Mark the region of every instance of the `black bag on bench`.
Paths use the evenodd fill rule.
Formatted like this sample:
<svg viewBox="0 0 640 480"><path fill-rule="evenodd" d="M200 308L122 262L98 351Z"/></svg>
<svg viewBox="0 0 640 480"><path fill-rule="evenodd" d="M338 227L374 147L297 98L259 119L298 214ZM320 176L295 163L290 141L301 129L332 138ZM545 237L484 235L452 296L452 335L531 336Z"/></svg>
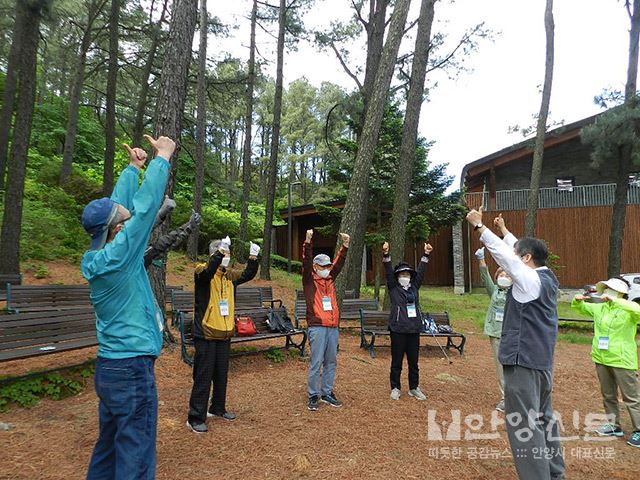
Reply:
<svg viewBox="0 0 640 480"><path fill-rule="evenodd" d="M274 310L270 310L268 314L267 321L269 328L272 333L288 333L294 331L295 329L291 321L286 312L282 315Z"/></svg>

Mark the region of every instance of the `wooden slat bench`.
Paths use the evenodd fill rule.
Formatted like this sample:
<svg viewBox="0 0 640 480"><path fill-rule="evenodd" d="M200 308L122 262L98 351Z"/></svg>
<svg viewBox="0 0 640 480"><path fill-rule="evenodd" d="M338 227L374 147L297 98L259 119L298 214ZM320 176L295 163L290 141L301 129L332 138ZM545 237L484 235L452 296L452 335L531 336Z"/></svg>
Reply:
<svg viewBox="0 0 640 480"><path fill-rule="evenodd" d="M360 320L360 310L377 310L378 306L378 301L375 299L351 298L344 298L340 313L340 320ZM296 299L294 311L296 326L299 326L301 321L306 319L306 304L303 291L297 289L296 294Z"/></svg>
<svg viewBox="0 0 640 480"><path fill-rule="evenodd" d="M388 329L389 312L385 312L366 310L360 310L360 335L361 341L360 346L368 351L371 356L375 358L374 346L377 336L389 336L390 332ZM454 348L459 351L460 355L463 355L466 338L462 333L452 332L454 333L421 333L419 337L435 338L442 337L447 339L446 349ZM424 316L429 316L435 321L436 325L447 325L451 326L448 313L428 313ZM452 339L459 339L459 343L456 344Z"/></svg>
<svg viewBox="0 0 640 480"><path fill-rule="evenodd" d="M54 311L70 309L75 309L83 307L91 307L90 293L89 286L85 284L73 285L20 285L14 286L9 284L7 288L7 310L11 313L22 313L33 312Z"/></svg>
<svg viewBox="0 0 640 480"><path fill-rule="evenodd" d="M13 314L0 316L0 361L17 359L82 348L97 345L96 332L96 320L93 308L89 307L64 310Z"/></svg>
<svg viewBox="0 0 640 480"><path fill-rule="evenodd" d="M241 337L235 336L231 338L231 344L279 338L285 338L285 345L280 348L288 349L293 347L299 350L301 356L305 356L305 347L307 339L307 335L306 331L298 328L288 333L272 333L269 329L267 322L268 314L271 309L260 306L252 308L246 307L239 313L236 309L236 313L245 316L250 316L254 322L257 331L257 335ZM183 361L189 365L193 366L193 356L190 351L194 344L192 333L193 319L192 314L185 314L181 313L178 321L181 339L181 353ZM286 314L284 307L280 307L275 309L281 315ZM294 340L295 337L300 337L298 340Z"/></svg>

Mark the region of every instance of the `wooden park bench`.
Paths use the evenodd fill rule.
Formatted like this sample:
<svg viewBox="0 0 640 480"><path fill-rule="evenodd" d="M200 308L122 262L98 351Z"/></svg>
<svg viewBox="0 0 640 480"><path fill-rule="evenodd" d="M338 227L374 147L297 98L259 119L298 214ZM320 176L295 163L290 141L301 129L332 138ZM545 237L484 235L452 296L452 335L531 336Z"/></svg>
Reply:
<svg viewBox="0 0 640 480"><path fill-rule="evenodd" d="M361 341L360 346L370 352L371 357L375 358L374 346L377 336L389 336L390 332L388 329L389 312L374 311L368 310L360 310L360 335ZM459 351L460 355L463 355L464 347L466 342L466 338L463 334L455 332L449 333L421 333L419 337L435 338L442 337L447 339L446 349L454 348ZM426 316L431 317L438 326L443 325L451 326L448 313L427 313ZM452 339L459 339L459 343L456 344Z"/></svg>
<svg viewBox="0 0 640 480"><path fill-rule="evenodd" d="M12 314L19 313L53 311L91 307L90 293L89 286L85 284L71 285L13 285L9 284L7 287L7 311Z"/></svg>
<svg viewBox="0 0 640 480"><path fill-rule="evenodd" d="M360 310L378 310L378 301L375 299L351 298L344 298L342 306L340 310L340 320L358 320L360 317ZM296 294L296 298L294 311L296 326L299 326L301 320L306 320L306 303L303 291L297 289Z"/></svg>
<svg viewBox="0 0 640 480"><path fill-rule="evenodd" d="M271 332L267 323L268 315L272 309L259 306L251 308L246 306L239 315L251 317L256 327L257 334L252 336L235 336L231 338L231 344L280 338L285 338L285 345L280 348L288 349L293 347L299 350L301 356L305 356L305 348L307 337L306 331L298 328L286 333L275 333ZM193 363L193 356L189 350L194 344L192 332L193 322L193 318L192 314L180 314L178 322L181 339L181 353L183 361L192 367ZM281 315L286 315L286 310L283 306L272 310L274 310ZM298 341L294 340L295 337L300 337Z"/></svg>
<svg viewBox="0 0 640 480"><path fill-rule="evenodd" d="M93 308L85 306L81 308L13 314L0 316L0 361L12 360L77 349L97 345L96 330L96 320Z"/></svg>

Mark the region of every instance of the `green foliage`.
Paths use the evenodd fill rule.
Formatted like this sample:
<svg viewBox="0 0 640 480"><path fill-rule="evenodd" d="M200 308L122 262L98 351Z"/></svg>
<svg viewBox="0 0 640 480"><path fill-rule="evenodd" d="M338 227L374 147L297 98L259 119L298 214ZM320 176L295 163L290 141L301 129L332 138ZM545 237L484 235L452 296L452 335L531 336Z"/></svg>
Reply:
<svg viewBox="0 0 640 480"><path fill-rule="evenodd" d="M601 114L595 123L584 127L581 131L582 142L593 147L593 151L591 155L593 167L604 167L611 168L610 165L615 165L619 161L622 148L627 147L631 148L633 164L640 165L640 137L637 130L637 126L640 122L640 101L636 98L632 102L615 107Z"/></svg>
<svg viewBox="0 0 640 480"><path fill-rule="evenodd" d="M40 398L48 398L54 400L60 400L78 394L86 385L86 381L94 372L94 366L92 362L89 366L84 366L61 372L51 372L23 379L18 379L0 388L0 412L5 412L13 405L25 408L30 408L36 405Z"/></svg>
<svg viewBox="0 0 640 480"><path fill-rule="evenodd" d="M286 271L288 267L288 259L275 254L271 254L271 267ZM293 260L291 262L291 269L293 273L302 274L302 262Z"/></svg>
<svg viewBox="0 0 640 480"><path fill-rule="evenodd" d="M280 363L284 362L285 358L285 353L280 349L274 347L269 349L264 353L265 358L275 363Z"/></svg>
<svg viewBox="0 0 640 480"><path fill-rule="evenodd" d="M324 227L316 227L315 231L324 236L330 237L338 234L339 229L342 217L342 211L343 210L319 203L314 205L315 209L326 224Z"/></svg>
<svg viewBox="0 0 640 480"><path fill-rule="evenodd" d="M44 265L41 264L36 267L34 274L33 274L35 278L39 279L43 279L49 277L49 272L48 268Z"/></svg>

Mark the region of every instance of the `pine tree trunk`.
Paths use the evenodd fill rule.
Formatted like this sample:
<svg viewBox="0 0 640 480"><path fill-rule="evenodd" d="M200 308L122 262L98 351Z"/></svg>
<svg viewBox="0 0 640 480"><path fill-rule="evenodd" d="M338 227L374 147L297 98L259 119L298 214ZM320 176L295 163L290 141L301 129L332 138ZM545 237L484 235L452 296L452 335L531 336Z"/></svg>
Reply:
<svg viewBox="0 0 640 480"><path fill-rule="evenodd" d="M2 227L0 235L0 274L16 274L20 272L20 243L23 201L26 169L36 91L36 71L42 3L31 4L25 1L18 1L17 16L23 16L24 22L21 35L13 41L18 40L19 61L17 76L17 94L15 126L11 150L11 160L8 165L7 188L5 195Z"/></svg>
<svg viewBox="0 0 640 480"><path fill-rule="evenodd" d="M195 176L193 198L193 210L198 213L201 213L202 207L202 199L204 183L206 124L207 97L206 86L207 48L208 17L206 5L206 0L201 0L200 9L200 35L198 64L197 97L196 145ZM188 245L188 253L193 261L197 258L198 251L199 227L196 226L189 238Z"/></svg>
<svg viewBox="0 0 640 480"><path fill-rule="evenodd" d="M159 20L153 27L151 33L151 43L148 57L143 69L140 81L140 87L132 136L132 145L139 146L142 144L144 129L144 119L147 108L150 78L152 69L155 61L159 44L161 38L162 26L165 20L168 0L164 0L162 12Z"/></svg>
<svg viewBox="0 0 640 480"><path fill-rule="evenodd" d="M171 160L172 166L165 193L172 198L174 188L178 154L179 154L183 115L187 94L189 68L192 57L192 43L198 16L198 0L180 0L175 5L172 17L160 82L159 92L154 124L154 138L162 135L167 136L176 141L176 150ZM165 291L165 268L150 268L149 275L153 290L159 305L164 305ZM153 240L168 232L170 223L170 217L153 233Z"/></svg>
<svg viewBox="0 0 640 480"><path fill-rule="evenodd" d="M621 271L622 253L626 216L627 196L629 185L629 175L632 163L632 151L630 146L626 146L621 149L617 173L617 177L609 242L608 265L608 274L610 278L619 275ZM629 36L629 49L627 79L625 90L625 105L636 106L638 102L636 91L637 87L638 64L640 29L640 0L633 0L633 11L631 15L631 26Z"/></svg>
<svg viewBox="0 0 640 480"><path fill-rule="evenodd" d="M243 188L241 208L241 215L239 231L239 237L240 241L245 242L249 240L248 235L248 208L251 191L251 171L252 149L252 129L254 98L255 70L255 61L257 10L257 0L253 0L251 16L250 43L247 84L245 97L246 107L244 123L245 127L243 151Z"/></svg>
<svg viewBox="0 0 640 480"><path fill-rule="evenodd" d="M278 172L278 156L280 136L280 128L282 108L283 82L284 43L285 35L286 9L286 0L280 0L278 41L277 46L277 69L275 90L273 124L271 134L270 159L268 169L267 199L265 213L265 220L263 238L263 247L260 272L260 278L266 280L270 280L270 263L272 227L274 207L276 183Z"/></svg>
<svg viewBox="0 0 640 480"><path fill-rule="evenodd" d="M116 116L115 108L118 70L118 30L120 6L120 0L112 0L111 7L109 34L109 61L107 81L106 102L105 154L104 159L103 186L103 192L105 196L109 196L113 188L114 178L114 164L116 132Z"/></svg>
<svg viewBox="0 0 640 480"><path fill-rule="evenodd" d="M539 202L539 192L542 173L547 120L549 109L552 85L554 61L554 30L553 7L553 0L546 0L546 5L544 19L546 38L546 48L545 73L541 105L538 118L531 174L530 187L528 198L527 212L525 222L525 236L531 237L535 236L536 219Z"/></svg>
<svg viewBox="0 0 640 480"><path fill-rule="evenodd" d="M9 148L9 143L16 91L17 77L19 65L21 60L20 53L23 24L25 20L26 10L17 6L12 41L7 61L7 66L5 78L2 107L0 111L0 190L4 190L4 184ZM18 4L22 1L18 0Z"/></svg>
<svg viewBox="0 0 640 480"><path fill-rule="evenodd" d="M366 216L368 200L368 182L373 158L386 103L388 99L388 92L398 53L411 0L397 0L391 18L389 30L373 85L372 93L365 117L346 203L342 217L340 231L351 235L350 251L344 268L344 272L338 279L338 286L337 291L339 295L346 289L354 289L359 296L363 252L366 229Z"/></svg>
<svg viewBox="0 0 640 480"><path fill-rule="evenodd" d="M424 89L432 25L434 17L434 6L435 0L422 0L418 25L406 110L395 186L393 209L391 221L390 244L391 259L398 262L404 259L406 229L411 181L414 168L419 121L423 101Z"/></svg>
<svg viewBox="0 0 640 480"><path fill-rule="evenodd" d="M362 94L364 107L363 112L363 119L368 106L374 83L376 74L378 70L383 49L386 24L386 12L389 4L389 0L370 0L370 7L367 30L367 52L365 68L365 75Z"/></svg>
<svg viewBox="0 0 640 480"><path fill-rule="evenodd" d="M70 178L72 171L72 165L77 129L78 118L81 96L84 82L86 62L86 56L91 44L91 32L96 13L96 5L95 1L90 4L87 20L87 24L82 36L75 76L73 83L69 100L68 120L63 151L62 165L59 183L62 185Z"/></svg>

